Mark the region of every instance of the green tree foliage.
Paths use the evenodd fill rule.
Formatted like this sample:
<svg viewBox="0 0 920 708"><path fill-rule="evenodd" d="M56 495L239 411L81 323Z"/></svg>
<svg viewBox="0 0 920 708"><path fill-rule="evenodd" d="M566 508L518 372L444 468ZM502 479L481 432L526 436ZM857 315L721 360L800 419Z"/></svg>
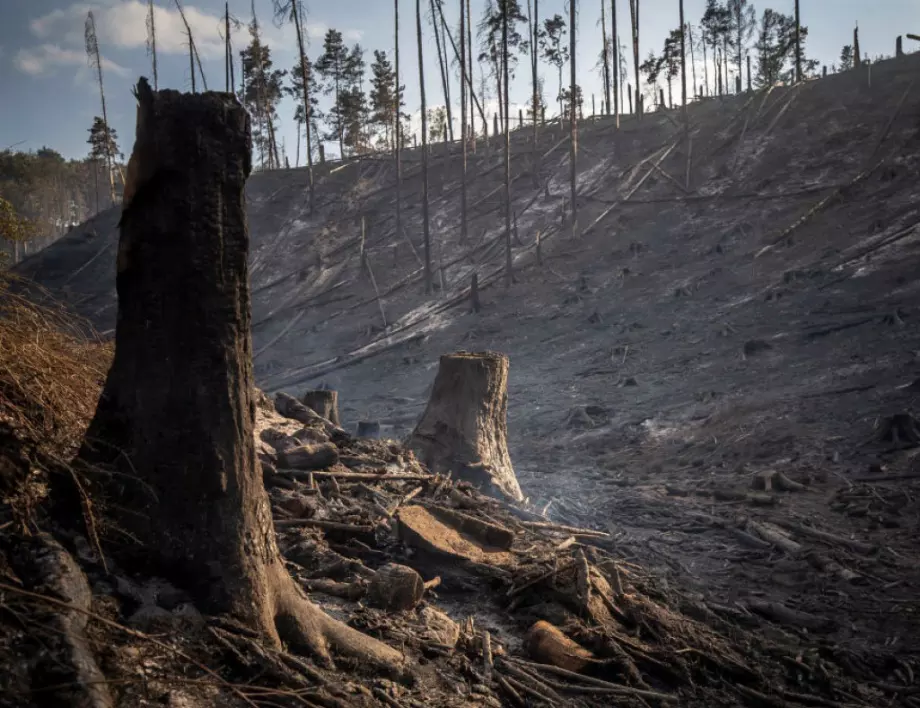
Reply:
<svg viewBox="0 0 920 708"><path fill-rule="evenodd" d="M707 0L707 6L701 21L701 27L703 31L703 41L711 48L716 75L718 95L722 95L724 89L723 80L723 65L718 58L720 51L723 55L727 54L727 49L731 32L731 16L727 7L715 0Z"/></svg>
<svg viewBox="0 0 920 708"><path fill-rule="evenodd" d="M795 37L795 21L793 16L766 9L761 15L757 40L755 45L756 57L756 72L754 78L755 85L759 88L773 85L777 83L794 81ZM817 61L803 56L802 69L804 77L814 76L818 65ZM800 43L804 54L805 41L808 35L808 28L803 25L800 29Z"/></svg>
<svg viewBox="0 0 920 708"><path fill-rule="evenodd" d="M429 138L430 142L438 142L446 140L447 136L447 113L444 106L428 109L428 116Z"/></svg>
<svg viewBox="0 0 920 708"><path fill-rule="evenodd" d="M366 63L364 59L364 50L359 44L355 44L348 54L345 66L345 88L340 94L341 103L340 114L342 119L344 131L343 138L345 147L349 149L353 155L368 152L370 145L370 137L368 131L370 110L366 94L364 90L364 81L366 70Z"/></svg>
<svg viewBox="0 0 920 708"><path fill-rule="evenodd" d="M254 21L250 26L251 40L250 44L240 52L242 61L243 81L242 101L253 117L252 140L263 165L269 167L280 167L274 126L277 119L277 109L284 93L284 78L287 72L279 69L273 69L270 47L261 41L257 25Z"/></svg>
<svg viewBox="0 0 920 708"><path fill-rule="evenodd" d="M848 44L843 46L841 51L838 68L841 71L847 71L852 69L854 65L854 52L852 44Z"/></svg>
<svg viewBox="0 0 920 708"><path fill-rule="evenodd" d="M558 82L559 88L557 96L560 115L564 114L563 81L563 69L569 58L569 50L565 41L567 33L567 25L565 20L561 15L557 14L550 18L544 19L543 26L538 34L539 49L544 60L556 67L558 74Z"/></svg>
<svg viewBox="0 0 920 708"><path fill-rule="evenodd" d="M377 50L374 54L374 60L371 66L370 123L377 130L380 140L380 145L386 149L393 149L395 145L395 128L398 109L400 119L405 123L409 116L401 110L405 106L404 97L404 86L400 85L399 108L397 109L395 70L387 57L385 52Z"/></svg>
<svg viewBox="0 0 920 708"><path fill-rule="evenodd" d="M303 99L303 71L299 58L289 73L291 83L284 87L284 92L291 97L295 104L294 118L299 130L303 130L306 120ZM310 134L314 139L318 134L318 122L321 118L313 65L309 58L305 56L304 60L308 81L307 87L308 91ZM314 151L318 152L318 145L315 138L312 145Z"/></svg>
<svg viewBox="0 0 920 708"><path fill-rule="evenodd" d="M107 128L102 117L96 116L90 129L87 142L90 146L89 158L104 163L114 163L123 159L117 143L117 131L113 128Z"/></svg>
<svg viewBox="0 0 920 708"><path fill-rule="evenodd" d="M743 76L743 65L747 47L757 28L757 21L755 9L750 0L727 0L725 8L728 14L729 22L729 43L732 48L738 77Z"/></svg>
<svg viewBox="0 0 920 708"><path fill-rule="evenodd" d="M322 94L332 97L332 105L326 115L326 123L330 130L324 138L339 141L340 152L344 155L344 139L346 118L345 101L343 97L348 88L347 70L349 59L349 53L340 30L329 29L324 38L323 53L315 63L316 72L322 80Z"/></svg>
<svg viewBox="0 0 920 708"><path fill-rule="evenodd" d="M503 118L503 80L505 65L507 64L509 80L513 79L518 60L517 54L528 54L531 45L519 30L519 25L528 22L518 0L488 0L478 30L481 52L478 60L488 62L498 91L500 114ZM502 52L503 40L503 29L507 23L507 56Z"/></svg>

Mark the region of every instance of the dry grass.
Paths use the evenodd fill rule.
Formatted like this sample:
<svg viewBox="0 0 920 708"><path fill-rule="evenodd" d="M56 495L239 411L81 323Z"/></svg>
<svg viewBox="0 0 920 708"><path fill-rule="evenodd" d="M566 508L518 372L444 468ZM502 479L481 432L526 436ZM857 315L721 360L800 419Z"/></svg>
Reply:
<svg viewBox="0 0 920 708"><path fill-rule="evenodd" d="M113 345L100 342L93 334L88 340L85 333L91 330L59 306L52 304L37 305L9 289L9 277L0 275L0 426L9 426L17 435L59 455L71 454L79 444L93 413L112 358Z"/></svg>

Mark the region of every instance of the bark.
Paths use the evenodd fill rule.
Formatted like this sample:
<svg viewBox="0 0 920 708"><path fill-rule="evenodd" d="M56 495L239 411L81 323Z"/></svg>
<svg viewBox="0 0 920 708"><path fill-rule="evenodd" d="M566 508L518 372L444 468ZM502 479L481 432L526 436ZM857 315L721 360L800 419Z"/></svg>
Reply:
<svg viewBox="0 0 920 708"><path fill-rule="evenodd" d="M447 129L445 132L445 140L453 141L452 110L449 86L449 63L447 60L446 46L442 46L439 24L443 24L443 17L439 18L435 5L436 0L430 0L430 6L432 26L434 33L438 58L443 93L445 102L445 108L447 119Z"/></svg>
<svg viewBox="0 0 920 708"><path fill-rule="evenodd" d="M283 468L299 470L310 470L325 469L339 462L338 448L333 443L321 443L319 444L311 444L293 447L289 449L279 451L278 456L279 463Z"/></svg>
<svg viewBox="0 0 920 708"><path fill-rule="evenodd" d="M616 4L615 0L610 0L611 8L611 39L613 50L612 60L613 66L613 88L614 114L617 128L619 127L620 105L620 85L619 42L617 26L617 19Z"/></svg>
<svg viewBox="0 0 920 708"><path fill-rule="evenodd" d="M576 0L569 0L570 12L569 26L570 30L570 93L571 99L570 114L570 194L572 213L572 235L577 234L578 205L577 200L577 140L578 136L577 121L577 111L576 48L577 44L576 35Z"/></svg>
<svg viewBox="0 0 920 708"><path fill-rule="evenodd" d="M501 57L502 73L502 80L499 84L500 106L503 106L504 153L504 177L505 241L505 287L509 289L514 280L513 275L511 215L512 210L511 201L511 174L510 157L511 153L510 130L509 77L508 20L508 12L506 7L502 15L502 53Z"/></svg>
<svg viewBox="0 0 920 708"><path fill-rule="evenodd" d="M538 119L539 103L539 77L538 73L539 57L538 52L539 28L539 0L533 0L533 8L529 13L531 34L530 38L531 44L532 92L533 148L533 162L532 166L533 176L533 185L539 186L541 167L541 154L539 148Z"/></svg>
<svg viewBox="0 0 920 708"><path fill-rule="evenodd" d="M461 353L441 356L439 369L426 410L409 439L408 444L432 471L444 473L452 472L455 478L468 481L482 488L487 493L520 501L523 497L512 466L507 446L507 428L506 424L508 360L506 356L496 353Z"/></svg>
<svg viewBox="0 0 920 708"><path fill-rule="evenodd" d="M611 88L610 65L610 55L607 36L605 0L601 0L601 21L603 49L603 75L605 98L605 107L602 112L608 116L611 112Z"/></svg>
<svg viewBox="0 0 920 708"><path fill-rule="evenodd" d="M633 50L634 70L635 92L635 99L634 104L636 115L642 115L641 87L639 73L639 4L640 0L629 0L631 21L631 29Z"/></svg>
<svg viewBox="0 0 920 708"><path fill-rule="evenodd" d="M467 136L468 132L467 119L467 105L466 101L467 91L466 83L468 78L466 55L467 48L466 43L466 11L464 0L460 0L460 50L461 84L461 132L462 154L461 187L461 230L460 237L461 243L466 243L468 232L467 199L467 173L468 149Z"/></svg>
<svg viewBox="0 0 920 708"><path fill-rule="evenodd" d="M315 190L314 179L311 134L311 123L309 93L309 85L310 77L307 68L306 53L301 21L298 11L298 4L300 0L291 0L292 18L296 28L299 56L302 74L302 96L306 130L306 147L308 168L309 214L313 215ZM299 161L299 129L298 131L298 163Z"/></svg>
<svg viewBox="0 0 920 708"><path fill-rule="evenodd" d="M116 282L119 306L115 356L78 460L89 466L115 520L133 543L112 549L127 566L154 571L184 586L204 613L233 615L272 645L303 649L328 664L332 650L397 671L403 660L401 653L330 618L309 602L286 571L276 543L271 512L255 452L250 296L247 267L249 242L243 195L251 165L249 117L235 98L224 93L180 94L174 91L152 92L144 78L136 86L139 103L136 140L131 160L136 163L133 199L124 206L121 219Z"/></svg>
<svg viewBox="0 0 920 708"><path fill-rule="evenodd" d="M802 68L801 61L802 57L800 31L800 7L799 0L795 0L795 5L794 9L795 17L795 33L794 37L795 43L795 80L797 83L802 81Z"/></svg>
<svg viewBox="0 0 920 708"><path fill-rule="evenodd" d="M399 0L394 0L394 26L395 48L395 102L394 121L396 176L396 234L402 233L401 191L402 171L401 155L402 147L402 133L400 97L401 93L399 63Z"/></svg>
<svg viewBox="0 0 920 708"><path fill-rule="evenodd" d="M428 134L427 109L425 91L423 46L422 40L421 0L416 0L416 15L418 60L420 87L421 107L422 179L422 202L424 246L425 258L424 271L425 291L427 295L432 293L433 285L431 262L429 208L428 161Z"/></svg>
<svg viewBox="0 0 920 708"><path fill-rule="evenodd" d="M322 389L308 391L303 395L302 400L303 404L321 416L337 426L341 425L339 416L338 405L338 396L337 391Z"/></svg>

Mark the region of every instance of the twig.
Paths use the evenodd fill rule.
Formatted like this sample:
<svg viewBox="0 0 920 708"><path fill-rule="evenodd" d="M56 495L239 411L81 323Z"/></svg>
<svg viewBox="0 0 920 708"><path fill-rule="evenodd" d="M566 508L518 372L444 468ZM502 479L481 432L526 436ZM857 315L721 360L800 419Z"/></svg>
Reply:
<svg viewBox="0 0 920 708"><path fill-rule="evenodd" d="M359 534L368 534L374 531L374 526L365 526L313 519L292 519L288 520L275 520L275 528L312 527L328 530Z"/></svg>
<svg viewBox="0 0 920 708"><path fill-rule="evenodd" d="M544 671L573 680L579 681L600 688L606 689L612 693L626 694L661 701L676 701L677 697L672 695L644 689L640 689L616 684L589 676L570 671L553 665L535 663L515 657L508 657L508 661L538 670ZM578 686L570 687L562 683L555 686L561 690L578 689Z"/></svg>
<svg viewBox="0 0 920 708"><path fill-rule="evenodd" d="M531 521L522 521L521 525L531 528L586 536L610 537L610 533L588 529L549 522Z"/></svg>
<svg viewBox="0 0 920 708"><path fill-rule="evenodd" d="M513 597L543 581L551 578L560 573L571 569L574 565L573 561L568 562L543 573L531 580L520 586L510 588L507 593L507 597Z"/></svg>
<svg viewBox="0 0 920 708"><path fill-rule="evenodd" d="M100 623L136 638L147 641L164 650L178 656L197 668L203 671L240 698L248 705L254 708L259 708L256 704L245 696L240 690L209 668L195 660L188 654L166 643L156 639L140 631L131 629L93 612L56 598L28 591L0 582L0 589L17 595L46 603L83 614Z"/></svg>
<svg viewBox="0 0 920 708"><path fill-rule="evenodd" d="M481 636L482 645L483 667L483 671L486 683L490 683L492 674L493 665L493 661L490 632L484 630Z"/></svg>

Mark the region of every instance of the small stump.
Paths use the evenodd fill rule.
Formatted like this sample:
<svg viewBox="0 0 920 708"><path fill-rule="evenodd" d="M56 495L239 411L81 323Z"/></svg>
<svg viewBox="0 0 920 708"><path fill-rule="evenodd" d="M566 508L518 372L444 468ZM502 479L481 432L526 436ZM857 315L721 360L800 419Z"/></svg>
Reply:
<svg viewBox="0 0 920 708"><path fill-rule="evenodd" d="M409 439L408 445L428 468L437 473L452 473L456 479L467 481L493 496L521 501L523 496L512 466L507 446L507 399L508 359L505 355L493 352L475 353L462 352L441 357L439 369L426 410Z"/></svg>
<svg viewBox="0 0 920 708"><path fill-rule="evenodd" d="M406 611L415 608L421 600L425 590L424 583L421 577L413 568L393 563L389 563L380 568L370 583L367 595L367 601L371 606L390 611Z"/></svg>
<svg viewBox="0 0 920 708"><path fill-rule="evenodd" d="M302 403L322 417L339 427L341 426L338 409L337 391L321 389L307 391L302 398Z"/></svg>

